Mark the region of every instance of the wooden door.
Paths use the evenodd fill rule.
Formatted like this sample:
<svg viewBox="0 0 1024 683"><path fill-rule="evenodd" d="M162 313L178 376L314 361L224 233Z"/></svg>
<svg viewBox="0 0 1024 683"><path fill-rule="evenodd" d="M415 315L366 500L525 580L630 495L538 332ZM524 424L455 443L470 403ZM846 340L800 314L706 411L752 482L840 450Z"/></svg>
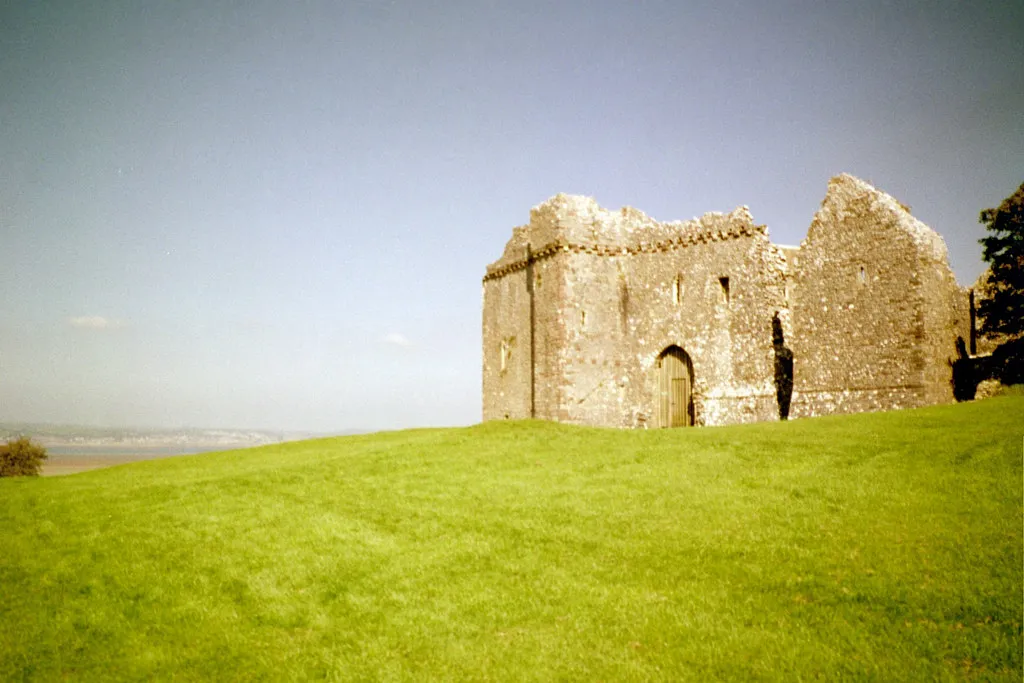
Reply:
<svg viewBox="0 0 1024 683"><path fill-rule="evenodd" d="M660 403L659 410L659 427L672 427L691 426L693 422L692 397L692 368L688 355L679 347L669 347L660 355L659 384Z"/></svg>

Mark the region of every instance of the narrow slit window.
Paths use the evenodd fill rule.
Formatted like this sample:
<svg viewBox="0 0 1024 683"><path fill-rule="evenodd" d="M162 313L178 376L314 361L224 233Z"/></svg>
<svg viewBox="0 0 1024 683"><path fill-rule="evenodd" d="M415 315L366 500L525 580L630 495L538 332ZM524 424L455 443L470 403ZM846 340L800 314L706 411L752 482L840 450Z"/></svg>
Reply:
<svg viewBox="0 0 1024 683"><path fill-rule="evenodd" d="M672 285L672 293L673 303L677 305L681 305L683 298L683 281L681 275L677 275L674 279Z"/></svg>
<svg viewBox="0 0 1024 683"><path fill-rule="evenodd" d="M727 306L730 302L730 284L729 277L720 277L719 281L721 289L722 300Z"/></svg>
<svg viewBox="0 0 1024 683"><path fill-rule="evenodd" d="M865 266L861 265L858 270L858 284L865 285L867 281L866 274L866 270Z"/></svg>
<svg viewBox="0 0 1024 683"><path fill-rule="evenodd" d="M581 329L586 329L587 323L587 314L585 310L581 310L580 315L580 321Z"/></svg>
<svg viewBox="0 0 1024 683"><path fill-rule="evenodd" d="M500 372L504 374L509 368L510 363L515 342L515 336L506 338L501 341L499 352L500 354Z"/></svg>

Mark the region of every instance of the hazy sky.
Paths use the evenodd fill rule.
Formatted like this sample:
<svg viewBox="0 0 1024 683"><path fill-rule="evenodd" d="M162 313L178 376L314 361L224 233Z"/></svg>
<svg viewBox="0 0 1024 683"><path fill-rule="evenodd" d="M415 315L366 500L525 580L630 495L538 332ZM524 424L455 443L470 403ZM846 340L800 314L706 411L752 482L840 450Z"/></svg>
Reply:
<svg viewBox="0 0 1024 683"><path fill-rule="evenodd" d="M630 204L663 221L747 205L778 243L800 243L834 173L850 172L891 193L946 239L959 281L969 285L981 271L978 212L1008 196L1024 178L1024 2L682 2L390 2L40 1L0 4L0 420L151 426L229 426L322 431L472 423L479 420L481 276L532 207L558 192L592 195L608 209Z"/></svg>

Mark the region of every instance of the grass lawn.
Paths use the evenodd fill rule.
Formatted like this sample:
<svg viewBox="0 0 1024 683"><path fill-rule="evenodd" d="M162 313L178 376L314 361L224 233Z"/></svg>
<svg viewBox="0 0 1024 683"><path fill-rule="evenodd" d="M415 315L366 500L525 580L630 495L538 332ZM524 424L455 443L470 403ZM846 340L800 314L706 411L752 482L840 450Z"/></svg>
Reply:
<svg viewBox="0 0 1024 683"><path fill-rule="evenodd" d="M1023 679L1024 559L1023 396L918 410L734 427L636 432L519 422L336 438L139 463L63 477L0 481L0 680L105 679L248 680L852 679Z"/></svg>

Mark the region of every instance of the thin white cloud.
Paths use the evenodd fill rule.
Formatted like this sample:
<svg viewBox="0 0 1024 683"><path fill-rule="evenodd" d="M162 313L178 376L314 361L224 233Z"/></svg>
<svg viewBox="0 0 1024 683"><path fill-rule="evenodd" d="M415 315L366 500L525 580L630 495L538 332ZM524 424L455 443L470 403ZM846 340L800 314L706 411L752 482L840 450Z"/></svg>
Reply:
<svg viewBox="0 0 1024 683"><path fill-rule="evenodd" d="M124 326L123 321L99 316L77 316L68 319L68 324L74 328L95 330L116 329Z"/></svg>
<svg viewBox="0 0 1024 683"><path fill-rule="evenodd" d="M409 347L413 345L405 336L399 333L391 333L386 335L383 339L385 343L401 347Z"/></svg>

